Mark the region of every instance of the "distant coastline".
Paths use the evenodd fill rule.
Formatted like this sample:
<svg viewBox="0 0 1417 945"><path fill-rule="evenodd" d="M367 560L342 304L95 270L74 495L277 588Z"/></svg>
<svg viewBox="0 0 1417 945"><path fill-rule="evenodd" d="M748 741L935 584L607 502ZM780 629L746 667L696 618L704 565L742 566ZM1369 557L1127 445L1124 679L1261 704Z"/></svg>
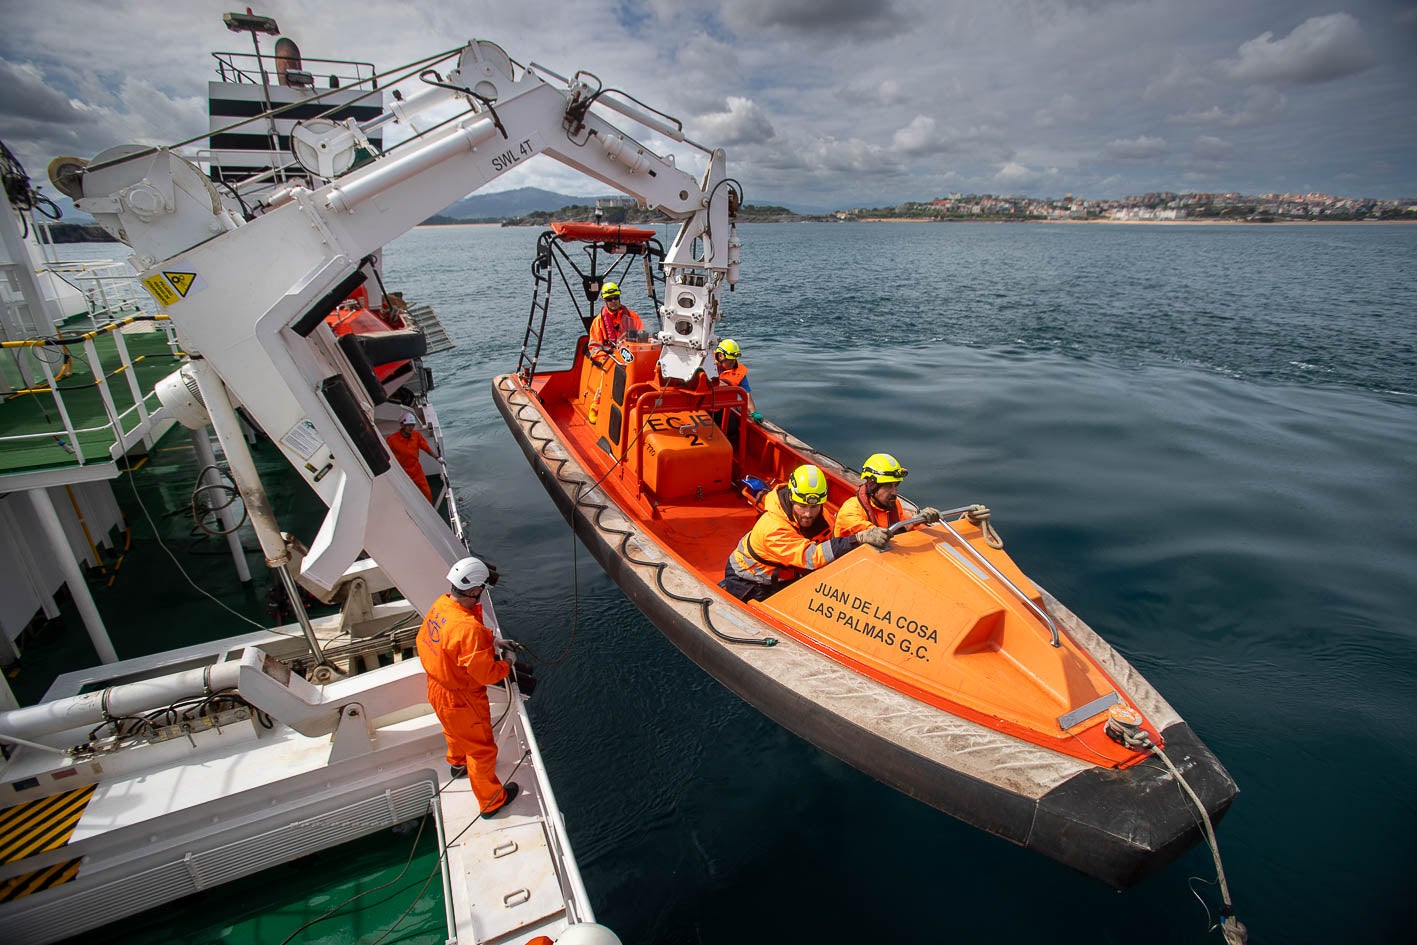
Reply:
<svg viewBox="0 0 1417 945"><path fill-rule="evenodd" d="M907 217L860 217L846 222L873 223L907 223L930 224L971 223L1025 223L1071 225L1173 226L1340 226L1361 225L1365 226L1384 225L1406 226L1417 223L1417 219L1345 220L1312 220L1290 219L1262 220L1215 218L1172 220L1095 218L1091 219L1009 218L947 218L927 219Z"/></svg>

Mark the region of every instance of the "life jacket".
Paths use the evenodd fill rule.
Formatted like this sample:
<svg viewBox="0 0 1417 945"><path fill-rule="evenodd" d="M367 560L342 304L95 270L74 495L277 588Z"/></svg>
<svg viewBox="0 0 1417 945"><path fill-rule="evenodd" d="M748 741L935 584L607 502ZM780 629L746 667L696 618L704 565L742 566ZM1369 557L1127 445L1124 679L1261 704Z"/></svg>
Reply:
<svg viewBox="0 0 1417 945"><path fill-rule="evenodd" d="M745 379L749 369L739 361L735 361L732 366L718 372L718 377L725 382L736 387L741 387Z"/></svg>
<svg viewBox="0 0 1417 945"><path fill-rule="evenodd" d="M891 509L882 509L871 500L866 481L862 481L855 496L843 503L838 512L833 533L838 536L847 536L859 533L873 526L889 528L905 518L899 497L895 501Z"/></svg>
<svg viewBox="0 0 1417 945"><path fill-rule="evenodd" d="M639 315L624 304L617 313L612 313L607 307L603 307L600 313L592 322L589 332L589 342L594 343L602 342L617 343L624 339L629 331L643 331L643 325Z"/></svg>
<svg viewBox="0 0 1417 945"><path fill-rule="evenodd" d="M836 550L832 543L832 518L825 509L810 531L802 531L791 514L791 504L788 486L783 485L766 493L763 502L763 513L753 528L742 538L729 558L729 568L739 577L749 582L766 585L779 585L790 583L809 571L822 567L836 558Z"/></svg>

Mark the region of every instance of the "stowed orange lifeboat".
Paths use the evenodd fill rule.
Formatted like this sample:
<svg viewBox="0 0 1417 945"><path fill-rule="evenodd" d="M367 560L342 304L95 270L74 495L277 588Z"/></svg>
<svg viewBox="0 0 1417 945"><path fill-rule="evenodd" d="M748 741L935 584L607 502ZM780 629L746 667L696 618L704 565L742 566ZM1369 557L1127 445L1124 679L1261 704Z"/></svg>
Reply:
<svg viewBox="0 0 1417 945"><path fill-rule="evenodd" d="M386 396L407 382L414 369L414 360L426 354L428 349L426 338L410 318L400 296L386 295L381 306L371 307L367 287L361 284L324 319L372 394L382 389Z"/></svg>

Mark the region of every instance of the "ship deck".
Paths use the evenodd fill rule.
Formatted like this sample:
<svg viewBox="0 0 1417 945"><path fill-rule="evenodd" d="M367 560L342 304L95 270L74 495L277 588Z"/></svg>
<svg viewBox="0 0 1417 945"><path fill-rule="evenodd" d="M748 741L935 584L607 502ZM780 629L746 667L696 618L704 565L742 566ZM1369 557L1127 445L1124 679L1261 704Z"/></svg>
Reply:
<svg viewBox="0 0 1417 945"><path fill-rule="evenodd" d="M149 414L159 408L153 385L178 367L184 356L170 343L168 333L155 322L135 322L118 331L99 333L86 345L79 334L69 333L73 345L17 349L46 359L58 379L58 399L39 368L31 366L32 388L24 388L13 363L5 367L6 378L20 390L0 402L0 475L59 470L114 461L120 429L127 439L144 424L143 412L134 408L140 400ZM111 417L99 379L107 390L116 417Z"/></svg>

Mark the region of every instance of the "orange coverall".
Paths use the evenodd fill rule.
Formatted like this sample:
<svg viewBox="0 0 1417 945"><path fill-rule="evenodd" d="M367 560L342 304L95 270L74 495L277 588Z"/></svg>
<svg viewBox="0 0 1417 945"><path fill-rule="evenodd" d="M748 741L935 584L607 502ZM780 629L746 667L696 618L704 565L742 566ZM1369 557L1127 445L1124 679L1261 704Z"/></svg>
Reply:
<svg viewBox="0 0 1417 945"><path fill-rule="evenodd" d="M449 765L467 765L472 788L482 811L493 811L505 802L505 791L495 773L496 753L486 686L502 682L510 673L509 663L495 659L492 633L481 621L481 604L470 610L446 593L430 606L417 638L418 655L427 675L428 699L443 726L448 747L446 757Z"/></svg>
<svg viewBox="0 0 1417 945"><path fill-rule="evenodd" d="M431 503L433 499L429 483L422 469L419 454L423 451L433 454L424 436L417 430L412 430L410 436L404 437L401 432L395 432L386 438L389 449L403 470Z"/></svg>
<svg viewBox="0 0 1417 945"><path fill-rule="evenodd" d="M788 488L785 484L764 495L762 514L750 532L742 538L728 560L726 573L753 584L764 585L775 590L824 565L857 545L857 539L832 539L830 514L824 509L811 531L803 533L791 516Z"/></svg>
<svg viewBox="0 0 1417 945"><path fill-rule="evenodd" d="M863 482L856 495L844 502L839 510L834 528L834 535L841 536L856 534L874 526L888 528L902 520L903 516L901 504L897 497L891 509L882 509L871 500L867 491L867 485Z"/></svg>
<svg viewBox="0 0 1417 945"><path fill-rule="evenodd" d="M590 344L603 343L617 343L625 338L628 331L643 331L643 326L640 316L623 304L617 313L611 313L608 307L603 307L601 311L593 320L589 329L589 340Z"/></svg>

